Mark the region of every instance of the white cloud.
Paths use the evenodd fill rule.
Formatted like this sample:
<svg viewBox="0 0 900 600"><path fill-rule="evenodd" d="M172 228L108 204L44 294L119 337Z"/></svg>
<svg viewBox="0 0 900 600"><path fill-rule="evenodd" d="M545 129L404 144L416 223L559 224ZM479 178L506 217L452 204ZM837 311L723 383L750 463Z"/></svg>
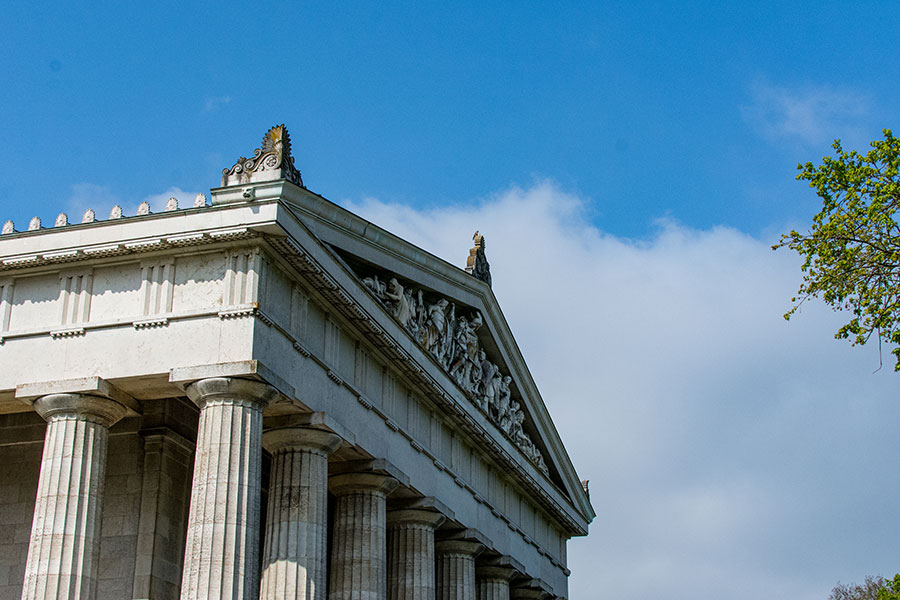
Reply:
<svg viewBox="0 0 900 600"><path fill-rule="evenodd" d="M84 212L89 209L93 209L99 221L107 218L113 206L118 205L122 206L124 216L132 216L136 215L140 202L147 201L150 205L151 212L163 212L170 197L177 198L179 208L189 208L193 206L193 202L197 192L185 192L175 185L162 192L148 195L139 201L124 200L106 186L85 182L72 185L70 197L66 201L66 212L70 223L80 223Z"/></svg>
<svg viewBox="0 0 900 600"><path fill-rule="evenodd" d="M741 107L742 116L757 132L767 139L796 141L808 144L828 143L836 138L861 138L863 121L868 117L871 109L871 102L868 96L857 91L822 85L812 85L793 87L779 86L760 80L751 86L752 103Z"/></svg>
<svg viewBox="0 0 900 600"><path fill-rule="evenodd" d="M216 97L210 97L206 98L203 108L204 112L210 112L228 104L231 102L230 96L218 96Z"/></svg>
<svg viewBox="0 0 900 600"><path fill-rule="evenodd" d="M67 216L70 223L80 223L85 212L89 209L94 209L97 218L105 218L104 210L108 213L112 206L120 202L119 198L109 187L86 182L82 182L71 185L71 193L65 204Z"/></svg>
<svg viewBox="0 0 900 600"><path fill-rule="evenodd" d="M147 201L150 205L151 212L163 212L169 199L174 197L177 200L179 208L189 208L193 206L193 201L198 192L186 192L175 186L172 186L163 192L146 196L142 201ZM137 209L137 205L134 206L135 213Z"/></svg>
<svg viewBox="0 0 900 600"><path fill-rule="evenodd" d="M886 369L872 376L878 360L873 348L854 349L831 338L839 317L813 301L788 324L782 318L801 278L796 257L769 249L772 240L759 240L732 229L692 230L672 220L661 221L651 240L625 240L602 232L589 221L583 199L561 192L552 182L539 182L529 189L515 188L475 203L423 210L371 200L345 203L350 210L462 267L475 229L485 234L496 294L581 478L591 479L592 501L598 515L589 537L570 542L571 598L649 598L825 598L835 581L861 580L866 573L892 574L897 569L892 533L900 527L897 511L888 500L900 493L896 474L900 447L894 434L900 413L896 396L897 376Z"/></svg>

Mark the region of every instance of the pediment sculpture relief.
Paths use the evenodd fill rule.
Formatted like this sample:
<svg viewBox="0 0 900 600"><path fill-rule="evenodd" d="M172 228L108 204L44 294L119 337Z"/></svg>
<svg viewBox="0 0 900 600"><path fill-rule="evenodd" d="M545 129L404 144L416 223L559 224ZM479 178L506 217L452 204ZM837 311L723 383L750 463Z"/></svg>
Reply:
<svg viewBox="0 0 900 600"><path fill-rule="evenodd" d="M477 333L484 320L478 310L458 310L454 302L441 297L430 303L422 290L402 283L394 276L386 282L375 275L361 279L364 285L404 327L417 343L438 362L472 402L545 474L549 472L542 455L523 428L525 414L518 402L512 398L511 388L512 378L501 371L501 367L489 360L479 341Z"/></svg>

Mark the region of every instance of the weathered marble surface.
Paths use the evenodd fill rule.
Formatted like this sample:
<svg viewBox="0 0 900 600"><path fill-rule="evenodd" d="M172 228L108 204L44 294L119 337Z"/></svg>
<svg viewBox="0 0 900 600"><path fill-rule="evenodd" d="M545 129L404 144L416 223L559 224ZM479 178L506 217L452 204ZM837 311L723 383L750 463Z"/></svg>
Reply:
<svg viewBox="0 0 900 600"><path fill-rule="evenodd" d="M324 431L300 427L289 427L268 431L263 434L263 444L273 455L268 503L260 594L261 600L324 600L326 587L326 553L328 514L328 455L340 446L341 440L337 435Z"/></svg>
<svg viewBox="0 0 900 600"><path fill-rule="evenodd" d="M372 473L352 473L332 476L330 480L330 489L337 498L334 515L329 600L384 600L386 596L386 496L397 487L398 482L390 477Z"/></svg>
<svg viewBox="0 0 900 600"><path fill-rule="evenodd" d="M40 600L80 598L93 599L97 590L100 548L100 529L106 468L109 428L126 414L125 406L107 398L82 394L61 393L44 396L34 401L34 409L48 421L22 595L23 600Z"/></svg>
<svg viewBox="0 0 900 600"><path fill-rule="evenodd" d="M231 378L209 378L191 384L186 390L189 398L201 408L181 592L182 600L256 599L259 593L258 557L259 553L262 408L278 394L275 389L260 382Z"/></svg>
<svg viewBox="0 0 900 600"><path fill-rule="evenodd" d="M476 542L460 540L444 540L436 543L436 568L437 600L470 600L475 598L476 592L475 561L476 556L483 550L483 546Z"/></svg>
<svg viewBox="0 0 900 600"><path fill-rule="evenodd" d="M434 531L446 518L439 513L424 510L408 509L388 512L388 600L433 600L435 596L435 570Z"/></svg>

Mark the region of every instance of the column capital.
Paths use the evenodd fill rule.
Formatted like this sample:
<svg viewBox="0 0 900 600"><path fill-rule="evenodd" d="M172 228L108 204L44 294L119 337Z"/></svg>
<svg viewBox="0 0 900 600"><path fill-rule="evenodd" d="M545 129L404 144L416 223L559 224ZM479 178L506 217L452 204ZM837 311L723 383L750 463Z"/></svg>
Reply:
<svg viewBox="0 0 900 600"><path fill-rule="evenodd" d="M387 514L387 524L389 528L407 525L418 525L434 529L441 525L446 520L445 516L437 512L418 509L401 509L399 510L390 510Z"/></svg>
<svg viewBox="0 0 900 600"><path fill-rule="evenodd" d="M48 394L34 400L33 406L36 412L43 418L48 421L58 417L72 416L100 424L108 428L124 417L127 412L127 408L118 402L102 396L74 393Z"/></svg>
<svg viewBox="0 0 900 600"><path fill-rule="evenodd" d="M499 566L476 566L476 577L481 580L488 581L497 581L507 583L516 575L517 571L513 567Z"/></svg>
<svg viewBox="0 0 900 600"><path fill-rule="evenodd" d="M345 474L332 475L329 479L329 490L337 496L347 495L357 493L365 493L386 496L392 492L398 485L398 481L390 476L373 473L343 473Z"/></svg>
<svg viewBox="0 0 900 600"><path fill-rule="evenodd" d="M462 540L442 540L435 542L435 546L436 554L441 555L459 555L473 558L479 554L484 550L484 546L477 542Z"/></svg>
<svg viewBox="0 0 900 600"><path fill-rule="evenodd" d="M187 396L202 409L207 402L218 400L228 400L236 403L258 405L261 409L280 394L277 389L261 381L231 377L212 377L193 382L185 388Z"/></svg>
<svg viewBox="0 0 900 600"><path fill-rule="evenodd" d="M299 448L310 449L320 451L326 455L330 454L340 447L342 440L338 435L324 430L298 426L292 426L273 429L264 431L262 437L263 447L271 453L275 453L281 450Z"/></svg>

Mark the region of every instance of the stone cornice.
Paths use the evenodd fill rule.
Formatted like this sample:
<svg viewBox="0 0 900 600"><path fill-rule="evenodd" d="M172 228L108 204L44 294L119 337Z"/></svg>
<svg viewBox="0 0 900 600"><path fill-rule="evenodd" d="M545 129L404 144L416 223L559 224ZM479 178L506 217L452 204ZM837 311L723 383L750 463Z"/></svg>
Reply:
<svg viewBox="0 0 900 600"><path fill-rule="evenodd" d="M60 250L5 256L0 261L0 274L28 268L69 263L94 259L147 253L165 250L250 239L257 237L257 233L246 227L227 227L186 234L175 234L166 236L138 238L113 244L104 243L79 245Z"/></svg>

